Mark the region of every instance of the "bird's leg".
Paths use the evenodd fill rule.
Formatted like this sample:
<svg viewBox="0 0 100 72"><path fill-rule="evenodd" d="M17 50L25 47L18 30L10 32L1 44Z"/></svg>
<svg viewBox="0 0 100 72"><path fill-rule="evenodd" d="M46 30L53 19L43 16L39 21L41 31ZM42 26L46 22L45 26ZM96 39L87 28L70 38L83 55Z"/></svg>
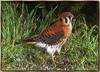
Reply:
<svg viewBox="0 0 100 72"><path fill-rule="evenodd" d="M55 57L53 53L52 55L52 60L54 63L54 57Z"/></svg>
<svg viewBox="0 0 100 72"><path fill-rule="evenodd" d="M56 67L55 58L54 60L55 57L53 53L52 55L52 59L54 66L55 67Z"/></svg>
<svg viewBox="0 0 100 72"><path fill-rule="evenodd" d="M62 47L58 48L57 53L58 51L59 56L60 54L61 48Z"/></svg>

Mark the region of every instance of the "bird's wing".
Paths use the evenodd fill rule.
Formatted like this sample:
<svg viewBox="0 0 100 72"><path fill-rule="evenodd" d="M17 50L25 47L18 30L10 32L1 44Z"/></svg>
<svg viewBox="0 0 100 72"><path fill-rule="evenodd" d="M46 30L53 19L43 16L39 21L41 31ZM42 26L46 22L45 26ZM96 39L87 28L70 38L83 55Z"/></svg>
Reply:
<svg viewBox="0 0 100 72"><path fill-rule="evenodd" d="M57 44L62 41L63 41L64 36L64 32L62 28L61 30L61 27L56 27L56 25L53 25L51 26L41 33L41 34L36 37L35 36L35 41L38 42L40 42L52 45Z"/></svg>

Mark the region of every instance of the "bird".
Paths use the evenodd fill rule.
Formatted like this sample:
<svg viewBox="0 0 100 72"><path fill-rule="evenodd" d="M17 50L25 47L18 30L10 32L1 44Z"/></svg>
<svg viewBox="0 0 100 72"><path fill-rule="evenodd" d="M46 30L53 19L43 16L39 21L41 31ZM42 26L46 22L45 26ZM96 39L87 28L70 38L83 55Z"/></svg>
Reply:
<svg viewBox="0 0 100 72"><path fill-rule="evenodd" d="M60 14L53 24L48 27L43 31L39 34L38 35L34 35L23 39L16 42L16 44L33 44L37 47L43 48L47 50L46 51L54 58L55 51L56 52L60 53L62 47L65 43L66 41L70 36L72 32L72 21L74 17L74 15L70 12L62 12L64 13Z"/></svg>

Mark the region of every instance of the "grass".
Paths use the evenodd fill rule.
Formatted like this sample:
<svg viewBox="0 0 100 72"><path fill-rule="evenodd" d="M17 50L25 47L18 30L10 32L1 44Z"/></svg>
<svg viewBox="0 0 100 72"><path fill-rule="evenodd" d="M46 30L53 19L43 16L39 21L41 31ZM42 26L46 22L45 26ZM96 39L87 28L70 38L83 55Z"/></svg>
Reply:
<svg viewBox="0 0 100 72"><path fill-rule="evenodd" d="M98 66L98 33L99 35L97 28L98 30L98 26L95 25L91 27L88 27L86 22L85 17L80 15L76 17L73 21L73 25L74 31L71 36L66 42L63 47L60 55L56 54L55 55L55 62L52 62L51 56L43 49L35 47L34 45L14 45L15 41L26 37L31 35L35 35L40 33L41 32L52 22L55 17L54 18L53 14L57 7L54 8L49 11L45 18L42 18L41 20L36 17L37 10L40 6L41 5L36 5L29 14L27 7L25 8L24 9L24 4L21 5L21 13L18 13L17 9L19 5L15 5L10 2L2 2L1 10L2 12L1 18L2 24L2 33L1 31L2 39L2 61L2 70L56 70L61 69L72 70L70 69L77 70L97 70ZM54 65L55 63L55 67Z"/></svg>

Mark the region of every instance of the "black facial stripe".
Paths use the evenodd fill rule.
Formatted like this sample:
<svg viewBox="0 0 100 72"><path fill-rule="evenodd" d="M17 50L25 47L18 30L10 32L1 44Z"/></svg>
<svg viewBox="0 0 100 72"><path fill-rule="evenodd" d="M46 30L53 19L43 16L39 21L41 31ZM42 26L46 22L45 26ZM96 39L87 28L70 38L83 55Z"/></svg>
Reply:
<svg viewBox="0 0 100 72"><path fill-rule="evenodd" d="M66 23L67 23L67 19L68 18L64 17Z"/></svg>

